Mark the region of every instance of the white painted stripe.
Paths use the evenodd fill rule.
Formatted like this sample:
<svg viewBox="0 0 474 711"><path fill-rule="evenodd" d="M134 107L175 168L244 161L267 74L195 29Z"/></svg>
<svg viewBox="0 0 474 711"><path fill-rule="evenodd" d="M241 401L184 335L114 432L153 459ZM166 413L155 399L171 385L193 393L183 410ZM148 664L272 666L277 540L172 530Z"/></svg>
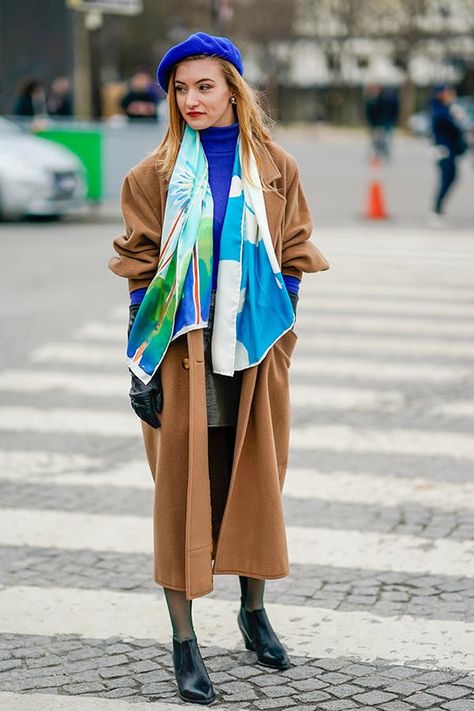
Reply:
<svg viewBox="0 0 474 711"><path fill-rule="evenodd" d="M323 313L327 309L361 313L363 312L389 314L407 314L411 317L429 316L438 317L444 315L457 319L463 316L472 317L474 312L474 300L470 303L453 303L438 300L420 303L413 299L405 301L401 295L397 301L377 298L365 299L353 294L343 297L336 293L334 294L318 294L317 298L302 300L301 305L302 311L309 312Z"/></svg>
<svg viewBox="0 0 474 711"><path fill-rule="evenodd" d="M445 431L433 431L394 429L378 430L339 425L297 427L291 430L291 447L299 450L318 449L328 449L336 451L355 452L369 452L398 455L403 454L425 456L444 456L456 459L461 458L474 459L474 438L468 435Z"/></svg>
<svg viewBox="0 0 474 711"><path fill-rule="evenodd" d="M321 334L325 329L332 330L336 329L344 335L346 331L353 332L398 333L418 336L422 335L439 337L446 335L465 338L474 336L474 324L472 319L450 321L447 317L445 320L435 319L379 317L365 316L359 313L353 316L347 314L333 315L318 311L316 307L314 310L302 307L298 312L297 327L307 330L314 326L314 334ZM91 323L86 325L76 334L82 339L90 339L125 343L123 336L123 327L107 324ZM60 343L42 347L35 352L35 360L47 360L55 357L55 351L64 352L65 344Z"/></svg>
<svg viewBox="0 0 474 711"><path fill-rule="evenodd" d="M385 390L380 391L361 388L332 387L321 385L310 386L292 383L290 393L292 407L305 407L315 410L347 410L351 409L368 411L379 410L384 412L397 410L404 406L405 398L401 392L390 390ZM297 367L293 366L297 372Z"/></svg>
<svg viewBox="0 0 474 711"><path fill-rule="evenodd" d="M139 420L132 412L123 411L75 409L40 409L25 407L0 407L0 429L7 431L49 433L53 432L62 433L89 434L100 436L122 436L135 437L141 434Z"/></svg>
<svg viewBox="0 0 474 711"><path fill-rule="evenodd" d="M371 474L356 474L348 472L337 472L324 473L310 470L290 469L285 480L284 497L311 498L333 502L342 502L381 506L418 505L428 508L433 507L450 511L474 508L474 483L451 484L419 478L409 479ZM145 459L132 461L123 466L105 471L81 473L89 464L81 465L79 455L60 455L63 459L48 465L51 460L47 453L17 453L18 457L5 456L6 452L0 452L0 479L21 482L69 485L74 486L127 488L153 491L153 480Z"/></svg>
<svg viewBox="0 0 474 711"><path fill-rule="evenodd" d="M151 553L153 549L153 525L151 517L154 499L150 496L150 517L124 516L56 511L0 508L0 543L4 545L23 545L62 548L70 550L83 549L128 553L138 552L143 553Z"/></svg>
<svg viewBox="0 0 474 711"><path fill-rule="evenodd" d="M438 254L421 250L417 251L407 251L402 254L400 249L395 250L383 247L383 251L368 251L366 247L357 248L344 246L340 248L332 248L329 254L325 252L333 265L336 259L339 270L338 276L341 277L341 269L353 270L353 260L360 260L380 264L382 268L395 267L405 268L408 261L413 264L425 266L430 265L435 270L439 266L443 272L449 259L461 272L465 270L469 273L474 256L471 251L457 251L453 249L452 253Z"/></svg>
<svg viewBox="0 0 474 711"><path fill-rule="evenodd" d="M456 401L444 403L438 406L433 410L437 413L445 416L460 417L465 417L470 418L474 417L474 401Z"/></svg>
<svg viewBox="0 0 474 711"><path fill-rule="evenodd" d="M384 381L395 380L443 382L463 377L469 373L469 369L454 366L434 365L423 363L383 361L377 360L334 357L320 357L314 356L305 358L302 354L295 352L292 362L292 368L293 372L319 376L349 377L356 380L380 380Z"/></svg>
<svg viewBox="0 0 474 711"><path fill-rule="evenodd" d="M337 290L337 295L348 294L357 298L362 295L377 297L391 297L395 300L413 298L417 303L422 299L431 300L449 299L453 302L463 303L474 300L474 289L461 284L451 287L440 283L435 287L405 284L400 282L394 283L385 282L377 283L371 279L371 283L364 282L356 283L353 278L348 282L339 279L336 288L331 280L326 279L324 274L312 276L308 274L303 276L301 291L313 292L320 294L333 294ZM125 309L123 318L128 317Z"/></svg>
<svg viewBox="0 0 474 711"><path fill-rule="evenodd" d="M291 653L311 658L326 657L348 657L367 662L382 658L393 664L415 664L423 668L444 668L472 670L474 662L473 640L474 624L450 620L427 620L413 616L381 617L368 612L350 611L335 611L307 606L303 609L299 606L266 603L266 609L282 641ZM164 599L157 599L156 595L105 591L19 586L0 591L0 630L5 633L44 635L59 634L78 634L99 639L116 636L126 639L152 638L161 643L170 643L171 627ZM202 597L193 603L193 615L200 644L219 646L230 650L243 649L243 643L236 633L238 602Z"/></svg>
<svg viewBox="0 0 474 711"><path fill-rule="evenodd" d="M19 392L26 392L31 393L53 391L58 390L99 397L108 396L122 396L128 393L130 379L125 371L123 375L98 374L87 372L41 371L37 370L32 371L24 370L9 370L0 372L0 391Z"/></svg>
<svg viewBox="0 0 474 711"><path fill-rule="evenodd" d="M42 392L58 390L99 397L125 397L129 388L129 375L100 375L84 372L8 370L0 373L0 391L9 392ZM358 388L344 388L321 386L312 389L294 383L291 390L293 405L309 407L313 409L345 409L372 410L376 409L391 410L400 408L404 402L403 394L397 391L381 391Z"/></svg>
<svg viewBox="0 0 474 711"><path fill-rule="evenodd" d="M117 319L123 321L128 321L129 313L128 306L124 304L116 307L110 311L110 319Z"/></svg>
<svg viewBox="0 0 474 711"><path fill-rule="evenodd" d="M294 527L289 526L287 530L291 562L300 564L325 565L336 567L362 568L474 577L474 541L435 540L414 536L361 532L354 530ZM98 514L7 508L1 509L0 526L0 544L23 545L71 549L85 549L129 553L151 553L153 548L153 526L151 516L154 500L150 496L150 518L131 516L113 516Z"/></svg>
<svg viewBox="0 0 474 711"><path fill-rule="evenodd" d="M36 477L53 476L64 473L75 472L83 472L88 469L102 466L103 462L99 459L76 454L62 454L53 452L41 451L0 450L0 478L17 479Z"/></svg>
<svg viewBox="0 0 474 711"><path fill-rule="evenodd" d="M312 352L327 351L341 355L342 352L347 352L352 357L353 353L367 353L372 355L376 353L387 354L395 354L403 357L412 356L443 356L443 358L474 358L474 342L451 339L426 339L399 337L384 335L373 336L368 334L360 335L342 333L337 335L323 332L312 334L307 331L300 335L295 355L303 350Z"/></svg>
<svg viewBox="0 0 474 711"><path fill-rule="evenodd" d="M384 430L362 429L340 425L323 425L293 428L291 434L291 448L305 450L318 448L339 451L364 452L374 452L386 454L403 454L474 459L474 438L467 435L445 431L429 431L392 429ZM100 410L62 409L45 410L23 407L2 407L0 411L0 430L21 432L25 431L47 433L51 432L83 434L93 434L97 436L124 436L132 437L141 436L139 420L133 413Z"/></svg>
<svg viewBox="0 0 474 711"><path fill-rule="evenodd" d="M91 322L86 324L76 331L74 335L78 338L83 339L88 339L102 341L110 341L119 343L123 343L125 349L124 330L124 324L114 324L95 322Z"/></svg>
<svg viewBox="0 0 474 711"><path fill-rule="evenodd" d="M300 328L306 329L313 328L316 334L325 329L342 331L359 332L402 333L406 334L435 336L447 335L467 338L474 336L474 319L451 321L446 321L423 319L405 319L374 317L360 315L354 316L335 316L322 313L311 314L302 309L298 314L297 323Z"/></svg>
<svg viewBox="0 0 474 711"><path fill-rule="evenodd" d="M0 692L0 707L6 711L138 711L174 711L178 708L177 703L158 702L146 703L135 702L131 703L129 699L107 699L99 697L81 695L77 696L67 695L56 695L40 693L27 693ZM220 705L218 707L224 711L229 707ZM170 684L170 689L174 688Z"/></svg>
<svg viewBox="0 0 474 711"><path fill-rule="evenodd" d="M284 487L284 496L307 499L312 498L330 502L352 503L381 506L417 505L429 508L434 507L444 510L455 511L462 509L474 509L474 483L453 484L418 478L413 479L394 477L385 474L381 475L332 471L328 473L302 469L290 469L286 476Z"/></svg>
<svg viewBox="0 0 474 711"><path fill-rule="evenodd" d="M305 373L373 380L406 380L410 381L426 380L436 382L446 381L465 376L466 368L420 363L387 362L358 359L312 357L305 360L296 350L292 366L294 371ZM124 377L113 379L108 382L106 377L95 376L90 379L90 383L99 383L104 394L123 394L123 388L126 387L125 356L119 349L105 346L94 346L90 347L80 344L64 343L44 346L33 353L32 358L35 362L62 362L70 364L89 364L109 366L124 366ZM87 388L93 388L80 376L72 378L55 373L38 379L38 385L31 384L34 389L52 387L56 381L58 387L68 387L76 392L87 392ZM25 385L21 386L21 379L18 380L20 389L28 389L28 385L34 378L27 380L26 375L24 381ZM300 337L303 344L309 338L304 332ZM320 342L324 343L323 337L319 336ZM315 350L319 346L315 343Z"/></svg>
<svg viewBox="0 0 474 711"><path fill-rule="evenodd" d="M321 350L338 351L360 352L383 353L396 353L403 356L412 355L441 355L445 357L474 357L474 343L465 340L445 339L410 338L385 335L372 336L368 334L361 335L349 334L343 332L339 335L317 331L314 335L306 331L301 336L297 346L298 350L305 349L317 352ZM109 342L123 342L123 328L107 324L95 324L91 323L83 327L80 331L81 338ZM100 362L107 362L111 359L116 359L117 349L107 348L102 349L96 346L91 346L91 351L96 354ZM69 349L65 352L64 347L68 344L58 344L60 352L70 353ZM80 362L80 357L73 355L74 362ZM296 328L299 330L299 320ZM39 359L44 360L42 354ZM301 313L306 309L302 308Z"/></svg>
<svg viewBox="0 0 474 711"><path fill-rule="evenodd" d="M21 453L19 457L8 457L8 452L0 452L0 480L6 480L39 484L51 484L87 486L99 486L153 490L153 480L147 463L144 459L130 462L118 468L105 471L96 471L98 466L98 460L91 460L94 464L95 471L87 472L88 465L76 466L76 455L71 455L69 461L67 455L62 455L63 461L57 462L57 466L48 466L48 453L32 452Z"/></svg>
<svg viewBox="0 0 474 711"><path fill-rule="evenodd" d="M46 344L32 352L30 359L34 362L48 363L63 362L79 365L97 365L97 364L114 366L121 365L125 368L126 358L125 349L118 346L102 347L89 345L81 343L69 342L65 343L52 343Z"/></svg>

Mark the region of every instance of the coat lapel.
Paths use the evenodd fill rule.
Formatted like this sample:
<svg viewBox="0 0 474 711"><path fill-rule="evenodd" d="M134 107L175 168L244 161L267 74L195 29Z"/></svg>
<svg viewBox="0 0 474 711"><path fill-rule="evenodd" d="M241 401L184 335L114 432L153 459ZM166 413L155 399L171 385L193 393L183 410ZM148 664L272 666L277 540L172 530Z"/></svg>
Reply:
<svg viewBox="0 0 474 711"><path fill-rule="evenodd" d="M266 208L268 224L274 248L276 247L282 222L283 215L286 205L286 199L277 189L275 183L277 179L281 177L281 173L268 150L265 146L260 152L260 157L262 165L262 180L266 183L271 185L275 189L271 191L264 191L264 199Z"/></svg>

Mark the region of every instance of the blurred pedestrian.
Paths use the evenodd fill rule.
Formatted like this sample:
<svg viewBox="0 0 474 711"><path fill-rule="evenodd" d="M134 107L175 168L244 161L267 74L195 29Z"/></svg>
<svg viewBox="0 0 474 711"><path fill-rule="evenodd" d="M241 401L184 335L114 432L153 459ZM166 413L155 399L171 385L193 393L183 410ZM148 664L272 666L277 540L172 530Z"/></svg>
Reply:
<svg viewBox="0 0 474 711"><path fill-rule="evenodd" d="M46 95L43 82L35 78L26 78L20 83L13 108L13 114L20 117L27 117L46 116L47 112Z"/></svg>
<svg viewBox="0 0 474 711"><path fill-rule="evenodd" d="M48 112L50 116L63 117L69 117L73 115L73 105L71 87L71 82L67 77L61 76L54 79L51 86L51 91L47 103Z"/></svg>
<svg viewBox="0 0 474 711"><path fill-rule="evenodd" d="M126 233L113 241L118 255L108 263L113 272L128 279L131 296L128 343L132 407L141 419L145 447L156 488L154 518L155 582L163 586L173 629L173 660L180 698L208 705L216 697L198 646L191 613L192 600L213 591L213 574L238 574L242 597L237 621L247 649L255 651L261 664L281 670L289 667L289 658L271 625L263 605L265 579L288 576L288 561L281 496L288 454L289 426L288 369L297 337L293 328L301 274L327 269L329 265L311 241L311 219L294 158L272 140L261 108L244 78L240 52L229 39L198 33L168 50L158 68L158 81L168 96L169 127L159 148L128 172L122 188L122 208Z"/></svg>
<svg viewBox="0 0 474 711"><path fill-rule="evenodd" d="M148 73L144 71L139 71L131 77L129 90L122 99L121 105L129 119L133 121L140 120L157 120L157 109L159 98L153 81Z"/></svg>
<svg viewBox="0 0 474 711"><path fill-rule="evenodd" d="M399 116L399 101L398 96L395 90L376 84L366 86L365 95L365 106L364 104L365 115L369 128L372 148L374 156L385 159L390 159L392 137L394 129L398 122Z"/></svg>
<svg viewBox="0 0 474 711"><path fill-rule="evenodd" d="M456 93L454 88L446 83L439 83L433 89L430 107L431 131L432 139L435 149L435 158L438 169L439 180L434 198L433 209L429 219L434 226L443 224L442 218L446 198L453 188L458 176L458 159L469 149L466 137L463 111L456 102Z"/></svg>

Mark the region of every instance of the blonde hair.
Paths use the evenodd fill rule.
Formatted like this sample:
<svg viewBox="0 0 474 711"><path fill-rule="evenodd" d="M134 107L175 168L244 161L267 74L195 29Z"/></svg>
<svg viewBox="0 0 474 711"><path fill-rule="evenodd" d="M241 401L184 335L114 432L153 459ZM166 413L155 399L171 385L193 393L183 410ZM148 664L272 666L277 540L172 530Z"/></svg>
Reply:
<svg viewBox="0 0 474 711"><path fill-rule="evenodd" d="M223 58L212 55L195 55L182 60L207 58L211 56L218 60L225 79L237 102L233 106L238 118L243 161L242 170L245 178L250 179L249 172L250 152L254 154L260 176L261 173L260 149L266 142L272 140L270 130L273 124L262 108L260 97L247 83L232 64ZM170 180L179 150L186 123L179 110L177 102L174 81L178 63L171 72L168 90L168 108L169 124L163 140L155 151L158 166L167 181ZM261 178L263 189L271 189Z"/></svg>

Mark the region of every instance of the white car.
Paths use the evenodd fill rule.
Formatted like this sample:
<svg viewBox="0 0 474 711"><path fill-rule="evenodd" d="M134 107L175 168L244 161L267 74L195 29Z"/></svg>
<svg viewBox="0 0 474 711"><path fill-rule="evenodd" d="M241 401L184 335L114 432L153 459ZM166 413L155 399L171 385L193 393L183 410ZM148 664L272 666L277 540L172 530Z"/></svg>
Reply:
<svg viewBox="0 0 474 711"><path fill-rule="evenodd" d="M48 140L31 135L11 121L0 117L0 218L12 219L30 216L56 216L82 209L86 203L86 189L85 170L80 160L69 150Z"/></svg>

